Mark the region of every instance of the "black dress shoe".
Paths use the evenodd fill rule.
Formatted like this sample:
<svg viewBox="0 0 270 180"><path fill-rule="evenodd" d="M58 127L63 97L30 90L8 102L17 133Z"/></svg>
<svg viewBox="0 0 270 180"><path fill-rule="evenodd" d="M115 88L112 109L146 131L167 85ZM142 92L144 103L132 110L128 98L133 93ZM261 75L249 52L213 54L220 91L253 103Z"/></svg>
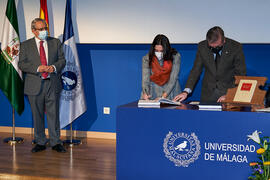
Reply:
<svg viewBox="0 0 270 180"><path fill-rule="evenodd" d="M58 144L54 146L53 145L52 150L56 150L55 151L63 153L67 151L66 150L61 144Z"/></svg>
<svg viewBox="0 0 270 180"><path fill-rule="evenodd" d="M46 149L46 147L47 146L43 145L36 144L35 147L30 151L33 153L42 151Z"/></svg>

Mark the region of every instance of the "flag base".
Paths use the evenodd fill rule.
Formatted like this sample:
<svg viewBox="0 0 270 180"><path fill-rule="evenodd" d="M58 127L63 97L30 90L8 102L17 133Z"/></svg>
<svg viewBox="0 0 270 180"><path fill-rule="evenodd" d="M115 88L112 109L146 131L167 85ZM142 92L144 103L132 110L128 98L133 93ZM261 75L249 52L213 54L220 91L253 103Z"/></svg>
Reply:
<svg viewBox="0 0 270 180"><path fill-rule="evenodd" d="M63 143L65 145L69 145L71 147L75 145L79 145L82 144L81 140L73 139L71 140L64 140Z"/></svg>
<svg viewBox="0 0 270 180"><path fill-rule="evenodd" d="M7 137L9 138L5 138L4 141L3 139L4 143L9 143L10 145L21 144L24 142L24 139L20 137L14 137L16 138L11 137Z"/></svg>

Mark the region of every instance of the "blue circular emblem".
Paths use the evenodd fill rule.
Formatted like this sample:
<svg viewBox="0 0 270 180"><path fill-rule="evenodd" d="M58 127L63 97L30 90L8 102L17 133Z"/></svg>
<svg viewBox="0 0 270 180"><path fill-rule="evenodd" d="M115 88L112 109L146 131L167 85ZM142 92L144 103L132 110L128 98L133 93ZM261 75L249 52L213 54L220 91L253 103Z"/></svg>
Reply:
<svg viewBox="0 0 270 180"><path fill-rule="evenodd" d="M64 71L66 72L62 73L61 77L62 81L63 89L67 91L71 91L72 90L76 87L77 83L77 77L75 73L71 71Z"/></svg>

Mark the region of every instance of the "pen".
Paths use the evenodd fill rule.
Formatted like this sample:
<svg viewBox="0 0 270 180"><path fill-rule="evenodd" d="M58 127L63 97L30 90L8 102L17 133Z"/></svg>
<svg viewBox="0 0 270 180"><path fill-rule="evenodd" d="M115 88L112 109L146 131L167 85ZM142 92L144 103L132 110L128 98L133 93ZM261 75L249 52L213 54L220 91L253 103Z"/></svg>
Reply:
<svg viewBox="0 0 270 180"><path fill-rule="evenodd" d="M145 87L144 92L147 96L148 94L146 88Z"/></svg>

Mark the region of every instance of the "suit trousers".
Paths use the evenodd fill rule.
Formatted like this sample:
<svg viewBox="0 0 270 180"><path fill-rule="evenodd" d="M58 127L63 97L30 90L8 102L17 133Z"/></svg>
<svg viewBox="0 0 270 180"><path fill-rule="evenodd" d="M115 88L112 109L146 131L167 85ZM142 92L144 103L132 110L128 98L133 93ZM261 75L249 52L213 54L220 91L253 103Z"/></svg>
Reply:
<svg viewBox="0 0 270 180"><path fill-rule="evenodd" d="M49 134L50 146L53 146L57 144L61 144L62 143L60 139L60 131L59 110L59 93L56 93L56 89L53 89L51 83L52 85L51 80L47 79L49 80L42 80L41 90L40 91L38 95L28 95L28 97L31 107L33 117L34 121L34 136L36 143L40 145L45 145L46 143L45 126L45 112L47 117L47 122Z"/></svg>

